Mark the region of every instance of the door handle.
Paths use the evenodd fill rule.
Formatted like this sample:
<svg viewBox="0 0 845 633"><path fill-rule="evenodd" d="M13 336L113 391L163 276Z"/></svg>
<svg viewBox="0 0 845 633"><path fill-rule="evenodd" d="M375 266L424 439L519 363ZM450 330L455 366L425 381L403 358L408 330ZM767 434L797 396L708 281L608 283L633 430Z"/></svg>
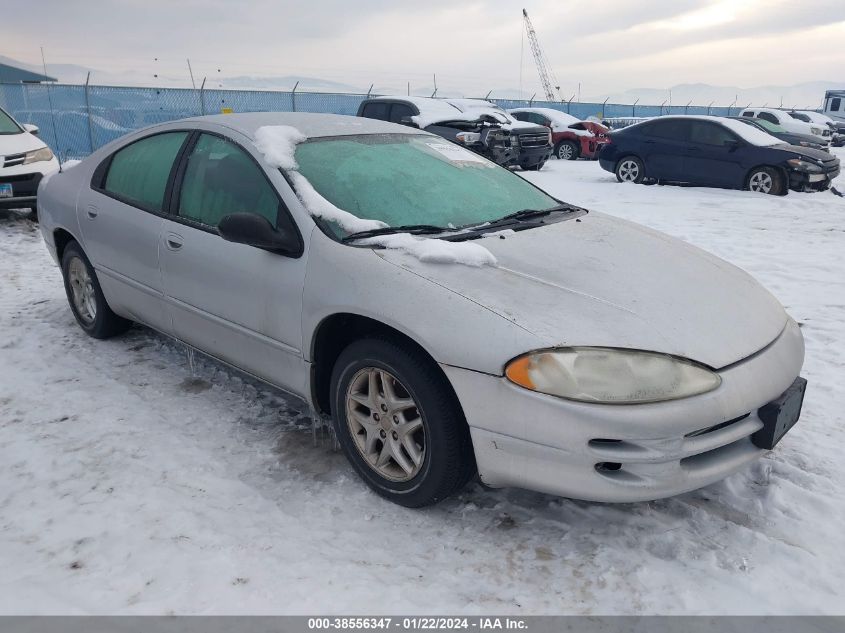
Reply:
<svg viewBox="0 0 845 633"><path fill-rule="evenodd" d="M166 244L168 249L174 251L179 250L183 245L183 239L180 235L173 233L168 233L166 237Z"/></svg>
<svg viewBox="0 0 845 633"><path fill-rule="evenodd" d="M86 210L86 214L88 218L92 220L96 218L98 214L98 209L94 206L89 206Z"/></svg>

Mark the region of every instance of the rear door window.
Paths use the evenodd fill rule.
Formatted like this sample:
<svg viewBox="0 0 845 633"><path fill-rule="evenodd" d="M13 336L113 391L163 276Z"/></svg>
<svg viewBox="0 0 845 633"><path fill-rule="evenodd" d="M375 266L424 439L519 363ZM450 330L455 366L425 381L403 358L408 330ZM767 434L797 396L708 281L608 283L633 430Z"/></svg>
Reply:
<svg viewBox="0 0 845 633"><path fill-rule="evenodd" d="M368 118L382 120L388 120L388 115L390 104L386 102L372 102L365 105L362 112L362 116Z"/></svg>
<svg viewBox="0 0 845 633"><path fill-rule="evenodd" d="M119 150L112 156L103 187L104 191L125 202L155 212L163 212L165 192L173 164L189 132L172 132L159 134L141 139Z"/></svg>
<svg viewBox="0 0 845 633"><path fill-rule="evenodd" d="M840 109L842 99L838 97L832 99L831 102L830 110L833 111L839 111Z"/></svg>
<svg viewBox="0 0 845 633"><path fill-rule="evenodd" d="M681 119L671 119L663 121L657 121L651 124L645 133L650 136L669 140L682 141L688 140L689 136L689 121Z"/></svg>

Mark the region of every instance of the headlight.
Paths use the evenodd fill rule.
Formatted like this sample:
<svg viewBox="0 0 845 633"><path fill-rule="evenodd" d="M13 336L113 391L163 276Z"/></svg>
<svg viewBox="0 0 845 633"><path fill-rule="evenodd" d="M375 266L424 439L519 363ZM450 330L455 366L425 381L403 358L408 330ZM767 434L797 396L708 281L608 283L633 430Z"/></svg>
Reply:
<svg viewBox="0 0 845 633"><path fill-rule="evenodd" d="M799 170L813 173L817 173L823 171L821 167L813 163L795 158L797 159L790 159L786 162L794 168Z"/></svg>
<svg viewBox="0 0 845 633"><path fill-rule="evenodd" d="M822 131L821 129L816 127L812 127L811 129L811 133L814 135L820 136L822 135Z"/></svg>
<svg viewBox="0 0 845 633"><path fill-rule="evenodd" d="M54 155L52 151L47 147L44 147L37 150L34 150L26 153L23 164L28 164L36 162L49 161L53 159Z"/></svg>
<svg viewBox="0 0 845 633"><path fill-rule="evenodd" d="M460 142L466 144L471 144L480 142L481 135L480 133L468 132L464 132L456 134L456 139Z"/></svg>
<svg viewBox="0 0 845 633"><path fill-rule="evenodd" d="M678 399L700 394L716 389L722 383L719 375L707 368L691 361L656 352L596 347L575 347L533 352L516 358L507 365L505 374L510 381L525 388L542 393L582 402L616 404L646 403Z"/></svg>

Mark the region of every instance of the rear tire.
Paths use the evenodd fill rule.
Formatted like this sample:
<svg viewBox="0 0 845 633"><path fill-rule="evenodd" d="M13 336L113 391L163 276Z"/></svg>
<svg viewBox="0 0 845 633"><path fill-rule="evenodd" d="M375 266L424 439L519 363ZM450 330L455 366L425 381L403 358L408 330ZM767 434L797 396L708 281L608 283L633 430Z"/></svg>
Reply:
<svg viewBox="0 0 845 633"><path fill-rule="evenodd" d="M638 184L642 183L645 177L645 167L641 160L635 156L626 156L619 160L615 169L615 174L619 183L633 183Z"/></svg>
<svg viewBox="0 0 845 633"><path fill-rule="evenodd" d="M769 167L759 167L752 170L749 174L746 187L750 191L774 195L782 195L784 192L784 180L782 174L776 169Z"/></svg>
<svg viewBox="0 0 845 633"><path fill-rule="evenodd" d="M359 476L378 494L399 505L415 508L437 503L461 489L476 472L469 430L457 399L447 380L435 363L405 343L387 338L371 338L352 342L340 355L334 366L331 383L333 427L342 450Z"/></svg>
<svg viewBox="0 0 845 633"><path fill-rule="evenodd" d="M66 293L71 310L79 326L89 335L98 339L105 339L123 333L131 326L131 322L115 314L107 304L94 269L78 242L72 240L66 245L62 257L62 271Z"/></svg>
<svg viewBox="0 0 845 633"><path fill-rule="evenodd" d="M554 153L557 158L561 160L577 160L580 155L580 149L575 143L570 140L562 140L557 146Z"/></svg>

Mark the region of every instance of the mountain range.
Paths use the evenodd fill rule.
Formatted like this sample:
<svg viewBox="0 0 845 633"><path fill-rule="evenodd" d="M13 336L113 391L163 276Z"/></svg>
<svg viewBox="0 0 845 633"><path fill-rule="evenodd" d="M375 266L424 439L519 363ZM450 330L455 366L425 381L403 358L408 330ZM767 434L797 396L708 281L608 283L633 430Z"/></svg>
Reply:
<svg viewBox="0 0 845 633"><path fill-rule="evenodd" d="M637 101L641 104L704 105L749 105L814 109L819 107L826 90L845 88L845 82L812 81L783 86L762 86L746 88L695 83L681 84L666 88L639 88L604 94L581 97L583 102L602 103L606 98L609 103L631 104ZM216 76L205 84L210 88L269 90L290 90L297 84L297 90L313 92L368 93L369 87L315 77L292 75L239 75L235 76ZM60 83L83 84L90 72L92 84L167 87L191 87L187 71L179 76L175 76L130 70L121 73L107 72L75 64L47 64L47 74L58 78ZM44 68L0 55L0 63L42 73ZM372 89L373 94L388 94L405 93L408 86L375 85ZM491 98L520 98L519 91L508 86L492 91ZM440 87L437 96L485 96L481 95L462 94L459 86ZM434 90L429 86L416 86L411 89L411 94L429 96ZM196 84L202 80L196 77Z"/></svg>

